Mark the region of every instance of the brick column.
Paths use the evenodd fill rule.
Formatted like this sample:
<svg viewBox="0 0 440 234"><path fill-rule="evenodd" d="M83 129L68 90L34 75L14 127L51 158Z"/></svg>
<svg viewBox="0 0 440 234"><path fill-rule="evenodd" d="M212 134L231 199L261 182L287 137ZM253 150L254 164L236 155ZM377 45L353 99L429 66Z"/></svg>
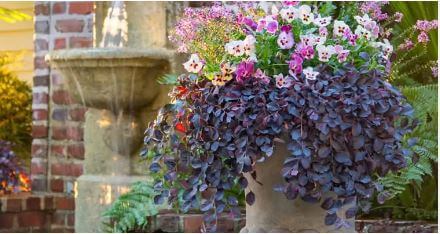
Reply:
<svg viewBox="0 0 440 234"><path fill-rule="evenodd" d="M34 43L35 47L34 62L33 110L32 151L31 171L32 189L33 193L41 193L54 195L56 211L51 224L51 229L56 232L73 231L74 221L74 202L73 193L75 180L83 173L84 146L83 141L83 128L85 108L78 104L73 104L67 92L68 88L64 83L63 79L57 71L46 63L44 58L51 51L61 49L92 47L93 43L93 26L94 6L93 2L35 2L35 28Z"/></svg>

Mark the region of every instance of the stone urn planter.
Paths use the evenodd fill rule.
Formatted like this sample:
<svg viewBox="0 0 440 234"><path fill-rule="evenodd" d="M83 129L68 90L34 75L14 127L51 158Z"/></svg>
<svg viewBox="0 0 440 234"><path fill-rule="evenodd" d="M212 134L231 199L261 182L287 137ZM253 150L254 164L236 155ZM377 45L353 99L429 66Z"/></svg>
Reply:
<svg viewBox="0 0 440 234"><path fill-rule="evenodd" d="M265 161L261 163L256 164L257 179L261 184L257 183L249 174L245 175L249 183L246 192L252 191L255 195L255 203L251 205L246 204L246 226L239 232L248 233L281 232L335 232L339 233L343 232L348 233L355 232L355 218L349 219L350 228L346 228L336 229L333 225L329 226L325 225L324 221L327 211L320 207L320 203L313 204L305 202L298 197L294 200L288 200L283 193L277 192L273 190L274 185L282 183L283 179L280 173L284 162L285 156L289 154L286 147L285 143L276 143L274 154ZM339 217L343 217L346 209L341 209L338 213ZM347 205L347 208L351 206Z"/></svg>

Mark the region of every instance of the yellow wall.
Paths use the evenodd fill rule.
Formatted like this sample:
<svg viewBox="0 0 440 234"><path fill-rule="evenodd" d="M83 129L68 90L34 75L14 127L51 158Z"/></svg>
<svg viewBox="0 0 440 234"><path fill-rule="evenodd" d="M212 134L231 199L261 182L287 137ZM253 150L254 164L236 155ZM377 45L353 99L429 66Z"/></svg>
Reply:
<svg viewBox="0 0 440 234"><path fill-rule="evenodd" d="M33 34L34 32L33 19L27 21L12 23L7 23L0 20L0 53L7 52L11 52L15 55L19 55L17 62L9 67L18 75L20 79L27 81L32 86L33 68L33 52L34 48L33 41ZM0 2L0 7L11 9L18 10L31 16L33 16L33 10L34 6L33 2Z"/></svg>

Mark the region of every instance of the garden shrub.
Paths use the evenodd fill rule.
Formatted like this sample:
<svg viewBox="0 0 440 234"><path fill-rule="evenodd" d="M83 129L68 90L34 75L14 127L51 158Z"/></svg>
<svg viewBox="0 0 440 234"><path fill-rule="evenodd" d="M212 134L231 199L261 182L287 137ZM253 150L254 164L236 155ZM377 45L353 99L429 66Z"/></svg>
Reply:
<svg viewBox="0 0 440 234"><path fill-rule="evenodd" d="M31 89L26 82L19 80L18 77L8 70L5 66L8 62L9 58L5 56L0 56L0 134L0 139L14 143L13 149L16 154L21 158L29 160L30 156L30 150L32 138L31 136L32 112L32 102Z"/></svg>
<svg viewBox="0 0 440 234"><path fill-rule="evenodd" d="M11 143L4 141L0 140L0 194L8 194L14 192L14 193L22 191L30 191L30 183L29 179L21 165L19 160L11 149Z"/></svg>

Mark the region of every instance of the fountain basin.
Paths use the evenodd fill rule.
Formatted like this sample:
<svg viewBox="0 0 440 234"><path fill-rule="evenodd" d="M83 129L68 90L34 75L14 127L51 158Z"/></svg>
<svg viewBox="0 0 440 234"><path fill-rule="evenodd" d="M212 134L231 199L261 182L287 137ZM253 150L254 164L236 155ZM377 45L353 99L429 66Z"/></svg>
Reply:
<svg viewBox="0 0 440 234"><path fill-rule="evenodd" d="M115 113L122 110L127 111L135 111L151 105L163 90L167 88L157 83L156 79L169 71L174 52L163 48L142 49L126 48L87 48L85 49L78 49L58 50L50 53L46 60L61 72L69 88L69 91L75 101L92 108L112 110Z"/></svg>

